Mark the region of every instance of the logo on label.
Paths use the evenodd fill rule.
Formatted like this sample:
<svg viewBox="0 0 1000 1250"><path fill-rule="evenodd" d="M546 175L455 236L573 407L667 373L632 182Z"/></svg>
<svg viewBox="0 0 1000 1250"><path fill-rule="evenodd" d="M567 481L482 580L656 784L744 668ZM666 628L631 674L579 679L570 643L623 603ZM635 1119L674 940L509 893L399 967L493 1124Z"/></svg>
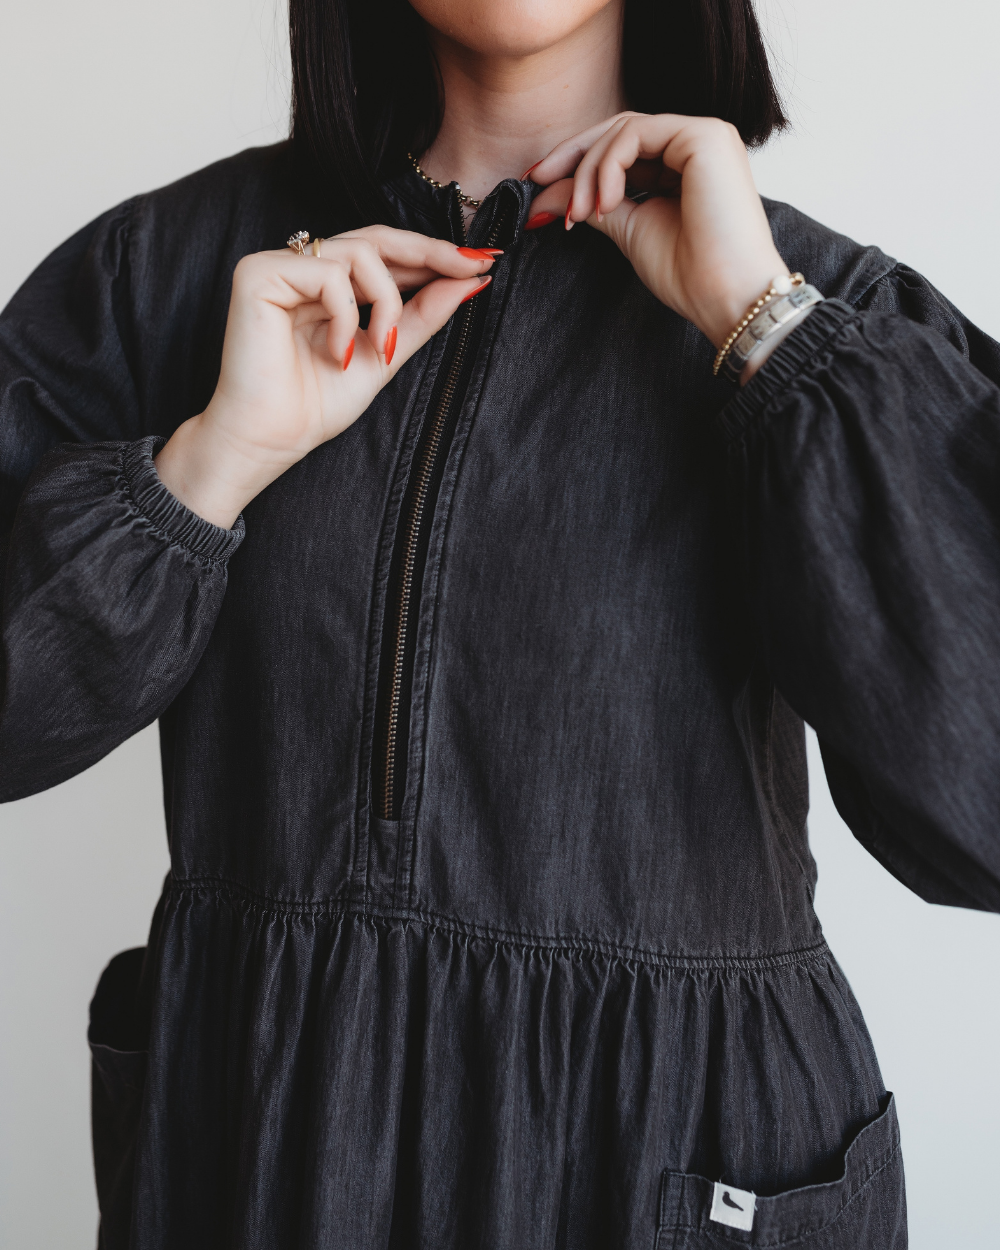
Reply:
<svg viewBox="0 0 1000 1250"><path fill-rule="evenodd" d="M748 1231L752 1229L755 1205L755 1194L720 1183L715 1183L710 1219L728 1226Z"/></svg>

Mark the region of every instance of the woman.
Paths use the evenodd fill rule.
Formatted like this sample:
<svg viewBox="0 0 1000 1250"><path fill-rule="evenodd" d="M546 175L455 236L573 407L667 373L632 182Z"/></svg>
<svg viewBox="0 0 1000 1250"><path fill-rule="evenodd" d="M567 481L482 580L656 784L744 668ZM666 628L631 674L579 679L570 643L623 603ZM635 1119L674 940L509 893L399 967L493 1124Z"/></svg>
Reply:
<svg viewBox="0 0 1000 1250"><path fill-rule="evenodd" d="M818 729L837 803L861 841L904 882L931 901L999 909L996 462L1000 351L914 272L755 195L744 148L782 123L750 7L738 0L670 5L547 0L525 7L435 0L397 8L293 2L294 140L235 158L113 210L55 252L13 300L0 329L3 460L9 521L2 797L15 798L68 778L159 715L172 865L147 948L112 960L93 1003L95 1149L104 1247L706 1247L730 1244L896 1248L906 1244L897 1121L860 1015L813 914L801 717ZM787 275L799 271L827 299L807 305ZM761 343L732 335L754 309Z"/></svg>

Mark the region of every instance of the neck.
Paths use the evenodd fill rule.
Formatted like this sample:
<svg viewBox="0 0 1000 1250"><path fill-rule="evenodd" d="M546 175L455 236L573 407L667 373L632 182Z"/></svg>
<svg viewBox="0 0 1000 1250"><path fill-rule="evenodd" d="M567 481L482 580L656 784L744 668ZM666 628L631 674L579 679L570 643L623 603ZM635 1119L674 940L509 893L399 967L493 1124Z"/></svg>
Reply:
<svg viewBox="0 0 1000 1250"><path fill-rule="evenodd" d="M503 178L517 177L564 140L626 107L621 74L621 4L612 0L586 23L550 47L520 55L492 55L471 50L432 29L428 31L442 77L446 107L440 131L430 148L418 158L425 173L441 182L457 181L467 195L482 199Z"/></svg>

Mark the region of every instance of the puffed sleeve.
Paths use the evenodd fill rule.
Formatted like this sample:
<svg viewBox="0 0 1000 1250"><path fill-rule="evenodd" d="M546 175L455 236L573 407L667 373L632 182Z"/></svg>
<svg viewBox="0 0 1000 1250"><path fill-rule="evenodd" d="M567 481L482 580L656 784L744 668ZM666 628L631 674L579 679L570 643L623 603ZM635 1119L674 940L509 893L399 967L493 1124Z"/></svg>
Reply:
<svg viewBox="0 0 1000 1250"><path fill-rule="evenodd" d="M819 306L721 413L748 599L762 656L778 689L819 736L831 791L840 813L862 844L900 880L928 901L1000 912L1000 349L913 271L898 264L853 306L832 299Z"/></svg>
<svg viewBox="0 0 1000 1250"><path fill-rule="evenodd" d="M158 480L152 457L163 440L149 429L135 380L137 353L150 349L133 335L130 247L130 204L103 216L64 244L29 278L0 317L0 551L4 560L2 705L0 709L0 800L11 800L42 790L83 770L154 719L169 705L191 674L210 636L225 591L227 561L243 537L242 520L230 532L209 524L181 505Z"/></svg>

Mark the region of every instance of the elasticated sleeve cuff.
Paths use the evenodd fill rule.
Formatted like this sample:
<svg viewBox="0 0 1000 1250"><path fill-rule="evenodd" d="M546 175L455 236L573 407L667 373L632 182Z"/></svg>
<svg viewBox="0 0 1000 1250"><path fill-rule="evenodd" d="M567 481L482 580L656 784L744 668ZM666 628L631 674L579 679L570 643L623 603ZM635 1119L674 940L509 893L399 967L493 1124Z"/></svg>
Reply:
<svg viewBox="0 0 1000 1250"><path fill-rule="evenodd" d="M858 317L857 311L840 300L828 299L814 308L810 315L782 342L749 382L719 414L720 431L727 441L740 437L751 423L757 420L772 400L786 391L790 383L808 372L811 367L829 355L836 339L844 328Z"/></svg>
<svg viewBox="0 0 1000 1250"><path fill-rule="evenodd" d="M155 467L154 458L166 441L162 436L150 436L124 446L122 454L122 470L126 488L136 508L162 536L170 542L182 546L195 555L211 561L224 562L232 555L244 537L245 528L242 516L238 517L232 529L221 528L201 518L178 500L162 483Z"/></svg>

